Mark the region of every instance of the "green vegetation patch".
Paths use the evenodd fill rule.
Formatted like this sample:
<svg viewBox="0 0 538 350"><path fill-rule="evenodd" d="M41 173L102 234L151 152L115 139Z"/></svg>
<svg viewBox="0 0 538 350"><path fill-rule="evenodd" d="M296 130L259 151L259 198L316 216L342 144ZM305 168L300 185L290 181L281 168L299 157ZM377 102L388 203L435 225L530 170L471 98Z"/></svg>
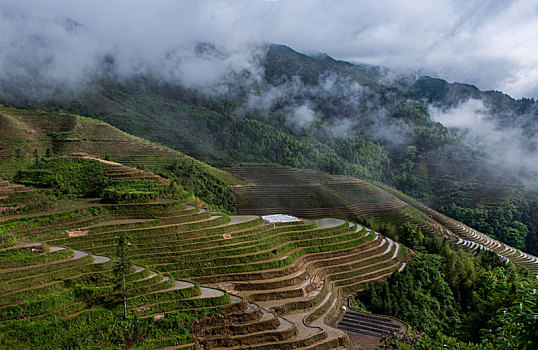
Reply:
<svg viewBox="0 0 538 350"><path fill-rule="evenodd" d="M527 285L538 281L530 277L527 270L507 264L491 252L482 252L475 256L460 250L452 250L447 242L439 240L428 244L427 249L431 254L415 255L402 273L396 273L390 277L387 284L375 283L371 284L369 289L358 293L355 300L359 309L365 308L374 313L387 314L405 320L418 330L432 337L424 344L430 344L436 334L442 334L469 342L481 342L493 332L491 328L507 326L496 317L497 311L508 304L518 304L525 296L518 292L520 284ZM394 344L406 341L400 339L387 349L420 349L429 347L399 347ZM536 313L536 306L529 301L528 306L532 310L527 310L529 314ZM428 338L424 335L419 335L416 343ZM456 340L446 338L446 344L455 344ZM527 331L520 332L527 335L531 329L527 327ZM436 346L431 349L442 348Z"/></svg>
<svg viewBox="0 0 538 350"><path fill-rule="evenodd" d="M0 229L0 248L3 248L12 246L16 244L16 242L15 238L4 229L1 226Z"/></svg>
<svg viewBox="0 0 538 350"><path fill-rule="evenodd" d="M109 180L104 174L104 169L102 164L97 161L87 159L73 158L53 158L55 159L43 160L29 169L19 171L14 180L19 183L34 187L52 189L57 196L64 197L98 197L104 188L109 184Z"/></svg>
<svg viewBox="0 0 538 350"><path fill-rule="evenodd" d="M33 265L67 258L73 255L73 252L70 248L49 253L45 252L39 247L33 248L9 249L8 250L0 252L0 267L4 268L8 268Z"/></svg>
<svg viewBox="0 0 538 350"><path fill-rule="evenodd" d="M69 319L33 319L4 322L0 324L0 342L5 348L14 349L112 349L141 348L154 349L153 345L168 339L167 345L179 345L190 342L189 329L192 321L205 316L210 312L206 310L170 314L165 318L157 321L152 318L145 318L131 317L124 321L113 312L103 308L98 308L88 311Z"/></svg>
<svg viewBox="0 0 538 350"><path fill-rule="evenodd" d="M158 193L153 191L145 191L129 188L121 188L112 187L104 189L102 200L105 203L135 203L148 202L158 198Z"/></svg>

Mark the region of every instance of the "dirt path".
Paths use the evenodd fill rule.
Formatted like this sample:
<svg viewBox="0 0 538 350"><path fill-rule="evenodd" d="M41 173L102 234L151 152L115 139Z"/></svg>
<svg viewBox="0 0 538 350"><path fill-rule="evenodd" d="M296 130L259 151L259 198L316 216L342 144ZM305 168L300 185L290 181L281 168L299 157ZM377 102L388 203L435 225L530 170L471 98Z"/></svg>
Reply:
<svg viewBox="0 0 538 350"><path fill-rule="evenodd" d="M345 220L333 218L326 218L322 219L318 219L313 221L317 224L317 229L322 229L335 227L341 225L345 223Z"/></svg>
<svg viewBox="0 0 538 350"><path fill-rule="evenodd" d="M111 259L107 257L103 256L101 256L93 255L94 260L94 264L99 264L109 262Z"/></svg>
<svg viewBox="0 0 538 350"><path fill-rule="evenodd" d="M230 220L226 225L227 226L244 223L247 222L255 220L259 218L259 216L253 215L232 215L234 216L229 216Z"/></svg>

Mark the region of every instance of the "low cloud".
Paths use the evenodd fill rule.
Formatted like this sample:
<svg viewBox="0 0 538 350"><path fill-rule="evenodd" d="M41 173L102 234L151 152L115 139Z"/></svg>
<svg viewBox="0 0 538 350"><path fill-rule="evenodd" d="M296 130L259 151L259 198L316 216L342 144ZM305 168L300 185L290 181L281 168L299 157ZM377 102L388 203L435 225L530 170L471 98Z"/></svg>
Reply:
<svg viewBox="0 0 538 350"><path fill-rule="evenodd" d="M495 116L491 114L490 110L481 100L469 99L452 108L446 109L430 106L430 115L433 120L441 123L451 129L472 147L492 156L503 164L515 168L522 168L537 172L538 168L538 135L534 134L529 134L524 125L500 126Z"/></svg>
<svg viewBox="0 0 538 350"><path fill-rule="evenodd" d="M295 109L290 119L289 119L292 124L300 128L305 128L311 125L318 118L315 113L307 104L303 104Z"/></svg>

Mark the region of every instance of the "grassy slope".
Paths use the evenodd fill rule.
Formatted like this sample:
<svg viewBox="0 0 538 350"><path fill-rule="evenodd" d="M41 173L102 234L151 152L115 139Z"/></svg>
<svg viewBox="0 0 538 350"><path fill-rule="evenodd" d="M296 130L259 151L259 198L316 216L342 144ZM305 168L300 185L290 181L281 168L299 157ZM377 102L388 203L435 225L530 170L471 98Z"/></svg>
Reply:
<svg viewBox="0 0 538 350"><path fill-rule="evenodd" d="M156 144L129 134L101 121L72 114L47 112L29 109L22 109L0 106L0 123L3 131L0 135L0 179L11 181L20 170L33 166L38 158L44 157L48 150L51 155L66 155L72 153L83 153L121 163L133 167L161 174L202 198L212 205L218 206L227 210L232 210L230 193L225 185L239 183L239 180L232 175L170 148ZM13 200L1 199L12 204Z"/></svg>
<svg viewBox="0 0 538 350"><path fill-rule="evenodd" d="M168 147L149 142L141 138L133 136L106 123L95 119L64 113L52 113L36 110L17 109L8 107L0 107L0 123L3 131L0 135L0 146L2 146L0 157L0 161L4 170L0 177L9 179L17 167L15 163L22 161L26 163L32 163L34 149L41 156L45 155L46 149L50 149L55 154L65 154L75 152L81 152L100 157L108 157L112 159L122 156L153 156L168 160L188 161L210 173L226 183L237 183L237 179L224 172Z"/></svg>

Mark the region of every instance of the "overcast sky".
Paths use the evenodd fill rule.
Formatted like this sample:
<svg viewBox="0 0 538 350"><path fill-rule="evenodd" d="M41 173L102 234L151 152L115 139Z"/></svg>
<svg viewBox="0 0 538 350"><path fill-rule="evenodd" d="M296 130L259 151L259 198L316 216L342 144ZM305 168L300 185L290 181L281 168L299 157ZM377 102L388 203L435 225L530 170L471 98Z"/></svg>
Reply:
<svg viewBox="0 0 538 350"><path fill-rule="evenodd" d="M127 73L153 67L170 69L173 55L197 41L208 41L229 52L233 58L227 64L248 66L253 63L245 53L257 44L268 42L285 44L301 52L312 53L324 52L338 59L381 65L394 69L433 75L449 80L471 83L484 90L497 89L516 97L538 97L538 2L534 0L474 0L375 0L230 0L226 1L182 0L94 0L88 1L62 0L0 0L0 79L28 77L63 81L75 84L85 78L107 54L115 56L117 68ZM194 71L202 79L211 79L212 74L218 74L219 67L206 66ZM186 65L180 74L193 73Z"/></svg>

